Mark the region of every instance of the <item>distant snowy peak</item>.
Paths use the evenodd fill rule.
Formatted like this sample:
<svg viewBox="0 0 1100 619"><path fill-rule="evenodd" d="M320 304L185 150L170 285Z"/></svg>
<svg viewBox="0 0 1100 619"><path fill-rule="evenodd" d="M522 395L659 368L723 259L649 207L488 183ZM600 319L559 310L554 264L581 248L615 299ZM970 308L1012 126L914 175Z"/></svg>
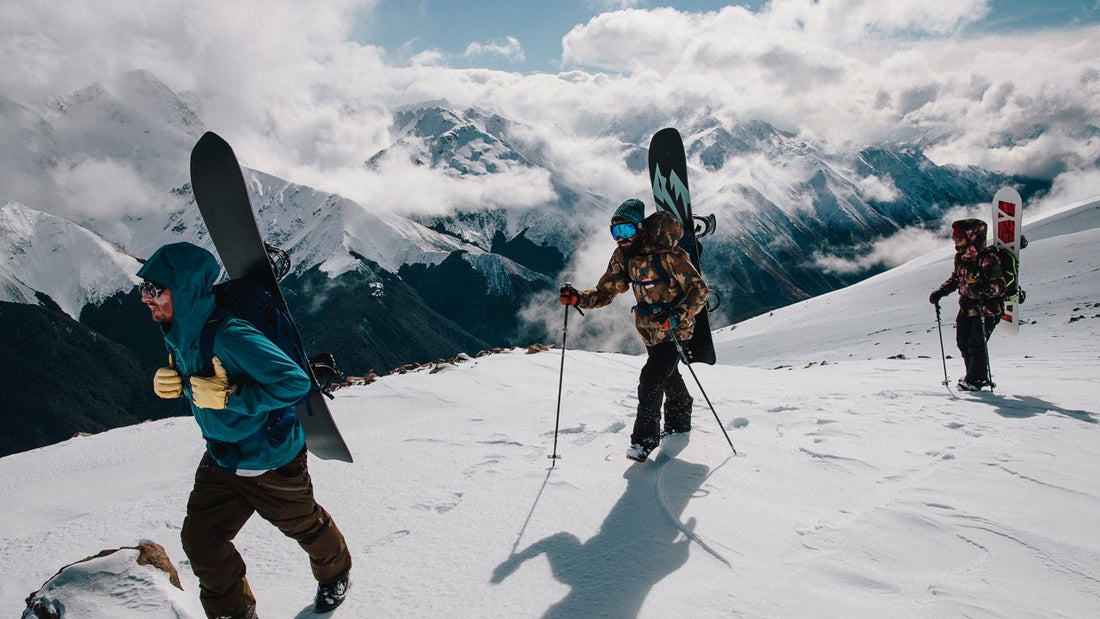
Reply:
<svg viewBox="0 0 1100 619"><path fill-rule="evenodd" d="M708 122L685 137L687 156L696 159L708 169L720 171L731 158L753 154L762 154L770 158L797 156L817 156L812 148L791 133L781 131L767 122L756 120L732 125L727 128L716 122Z"/></svg>
<svg viewBox="0 0 1100 619"><path fill-rule="evenodd" d="M201 118L174 92L146 71L128 71L109 83L97 82L72 94L54 99L46 111L47 119L54 129L60 151L65 154L78 154L82 157L113 160L125 162L141 172L150 180L169 186L179 186L186 176L187 164L186 155L203 130Z"/></svg>
<svg viewBox="0 0 1100 619"><path fill-rule="evenodd" d="M9 202L0 207L0 275L0 300L29 304L39 304L38 292L47 295L66 313L76 319L85 305L97 303L121 290L132 288L138 282L134 275L140 266L137 260L90 231L63 219L34 210L14 202Z"/></svg>
<svg viewBox="0 0 1100 619"><path fill-rule="evenodd" d="M110 83L97 82L71 94L54 99L50 106L51 111L59 116L78 117L95 117L101 120L110 119L120 123L142 125L161 130L165 125L191 133L202 130L202 122L198 115L170 88L146 71L134 70L123 73Z"/></svg>
<svg viewBox="0 0 1100 619"><path fill-rule="evenodd" d="M530 280L540 277L503 257L490 254L482 249L394 214L370 208L347 198L287 182L263 172L244 170L261 232L267 241L288 251L292 259L294 272L301 273L317 265L331 278L358 267L360 255L394 274L407 264L438 264L455 251L465 251L468 262L485 275L491 290L502 288L501 273L518 274Z"/></svg>
<svg viewBox="0 0 1100 619"><path fill-rule="evenodd" d="M376 168L382 159L391 156L405 156L414 164L443 169L450 174L479 176L495 173L509 166L534 167L532 163L513 147L507 136L508 121L497 115L487 116L473 109L460 113L441 107L431 107L396 112L394 119L395 142L392 146L372 156L366 165Z"/></svg>

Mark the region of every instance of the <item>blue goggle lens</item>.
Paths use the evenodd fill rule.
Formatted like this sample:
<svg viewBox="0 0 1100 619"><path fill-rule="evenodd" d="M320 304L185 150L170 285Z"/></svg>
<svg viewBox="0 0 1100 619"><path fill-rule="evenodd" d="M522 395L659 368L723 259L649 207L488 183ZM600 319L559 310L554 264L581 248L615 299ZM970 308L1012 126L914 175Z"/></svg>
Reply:
<svg viewBox="0 0 1100 619"><path fill-rule="evenodd" d="M616 240L623 239L629 239L636 235L638 228L636 224L632 223L621 223L611 225L610 229L612 237Z"/></svg>

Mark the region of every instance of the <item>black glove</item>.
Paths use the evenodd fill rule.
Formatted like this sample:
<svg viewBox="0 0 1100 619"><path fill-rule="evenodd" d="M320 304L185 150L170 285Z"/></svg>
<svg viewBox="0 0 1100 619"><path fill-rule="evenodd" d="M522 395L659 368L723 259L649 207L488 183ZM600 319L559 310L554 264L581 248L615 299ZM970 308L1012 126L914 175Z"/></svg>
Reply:
<svg viewBox="0 0 1100 619"><path fill-rule="evenodd" d="M929 302L937 306L939 302L947 293L939 289L938 288L937 290L933 291L929 297Z"/></svg>
<svg viewBox="0 0 1100 619"><path fill-rule="evenodd" d="M559 302L564 305L576 306L579 302L579 292L573 287L567 284L561 287L559 291Z"/></svg>

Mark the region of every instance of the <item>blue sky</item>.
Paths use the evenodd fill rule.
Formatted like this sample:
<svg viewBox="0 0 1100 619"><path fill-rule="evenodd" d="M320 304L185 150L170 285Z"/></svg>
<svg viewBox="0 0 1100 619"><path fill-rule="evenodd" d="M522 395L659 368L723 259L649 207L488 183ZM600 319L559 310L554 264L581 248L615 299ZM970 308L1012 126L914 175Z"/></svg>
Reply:
<svg viewBox="0 0 1100 619"><path fill-rule="evenodd" d="M370 12L361 14L354 27L353 36L359 43L382 46L394 62L399 63L426 51L438 53L440 63L459 68L488 68L529 73L558 71L562 64L562 39L574 26L586 23L598 14L627 6L640 9L671 7L683 12L699 13L718 10L727 6L741 6L758 13L767 2L763 0L736 2L705 0L676 0L670 1L620 0L380 0ZM983 19L965 27L963 34L980 35L998 31L1021 32L1097 23L1100 19L1100 0L991 0L989 13ZM882 6L892 6L884 0Z"/></svg>

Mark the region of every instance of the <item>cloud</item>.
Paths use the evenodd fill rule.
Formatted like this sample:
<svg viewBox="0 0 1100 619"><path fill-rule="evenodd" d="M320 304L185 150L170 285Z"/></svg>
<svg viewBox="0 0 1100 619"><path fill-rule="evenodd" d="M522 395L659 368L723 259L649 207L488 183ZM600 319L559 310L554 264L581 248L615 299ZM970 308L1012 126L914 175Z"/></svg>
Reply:
<svg viewBox="0 0 1100 619"><path fill-rule="evenodd" d="M766 120L782 128L844 148L902 139L934 146L937 163L977 164L1012 173L1049 177L1094 161L1090 146L1081 144L1082 133L1100 117L1098 65L1091 41L1100 36L1100 27L1015 34L1011 37L958 35L959 30L989 11L988 1L892 3L890 12L871 2L776 0L757 13L731 6L712 13L687 13L669 9L619 11L602 14L569 32L563 39L564 64L614 72L616 80L633 85L637 97L649 99L654 110L690 107L736 118ZM1031 143L1040 132L1054 137Z"/></svg>
<svg viewBox="0 0 1100 619"><path fill-rule="evenodd" d="M1059 176L1054 183L1050 192L1032 204L1025 204L1025 218L1032 221L1038 218L1064 210L1067 206L1097 199L1100 186L1100 167L1091 169L1068 172Z"/></svg>
<svg viewBox="0 0 1100 619"><path fill-rule="evenodd" d="M518 40L514 36L509 36L502 40L494 40L487 43L474 42L469 44L464 52L464 57L493 56L499 56L511 62L520 63L524 62L526 58L522 46Z"/></svg>
<svg viewBox="0 0 1100 619"><path fill-rule="evenodd" d="M814 263L824 271L846 275L862 273L874 268L892 268L931 251L945 247L950 237L949 233L916 228L907 228L889 237L877 241L867 250L854 257L833 255L821 252L814 256Z"/></svg>
<svg viewBox="0 0 1100 619"><path fill-rule="evenodd" d="M458 109L476 106L530 127L553 171L584 188L588 202L612 204L645 188L643 175L625 168L629 146L618 143L617 123L626 117L658 121L712 117L726 124L759 118L836 152L885 142L908 141L924 146L936 164L979 165L1004 172L1052 178L1097 167L1100 145L1095 129L1100 113L1100 67L1094 50L1100 27L1094 26L1000 37L959 34L991 9L988 0L897 0L887 12L871 0L773 0L757 11L735 5L704 13L635 8L639 2L603 3L612 9L563 34L562 72L526 74L447 66L464 60L428 50L399 67L384 50L352 41L349 28L370 15L378 1L308 0L302 2L127 0L100 5L71 1L6 3L0 9L0 94L31 107L131 69L147 69L194 107L206 126L229 138L245 165L366 202L405 208L479 204L497 193L512 203L538 204L552 189L545 178L512 170L497 184L487 180L456 181L391 161L381 174L362 163L393 144L392 110L433 100ZM738 180L781 198L799 171L778 169L765 160L745 159ZM518 58L524 49L515 38L470 45L468 52ZM865 179L865 192L890 195L890 179ZM417 189L407 200L393 197Z"/></svg>
<svg viewBox="0 0 1100 619"><path fill-rule="evenodd" d="M404 215L443 215L458 210L474 210L488 208L526 208L552 201L555 196L549 173L545 169L502 165L499 173L477 176L459 176L442 173L438 170L412 162L397 149L378 161L376 171L369 175L350 172L345 186L342 180L329 178L327 182L338 187L342 195L360 202Z"/></svg>
<svg viewBox="0 0 1100 619"><path fill-rule="evenodd" d="M125 163L110 159L87 158L76 161L67 161L50 170L50 178L56 186L56 201L41 209L94 230L104 237L125 247L133 247L132 230L124 222L124 218L138 219L157 213L166 213L183 206L180 197L170 193L164 187L153 184L142 174Z"/></svg>
<svg viewBox="0 0 1100 619"><path fill-rule="evenodd" d="M900 197L900 193L893 180L890 176L882 177L869 176L857 179L857 184L863 197L866 199L886 203L892 202Z"/></svg>

